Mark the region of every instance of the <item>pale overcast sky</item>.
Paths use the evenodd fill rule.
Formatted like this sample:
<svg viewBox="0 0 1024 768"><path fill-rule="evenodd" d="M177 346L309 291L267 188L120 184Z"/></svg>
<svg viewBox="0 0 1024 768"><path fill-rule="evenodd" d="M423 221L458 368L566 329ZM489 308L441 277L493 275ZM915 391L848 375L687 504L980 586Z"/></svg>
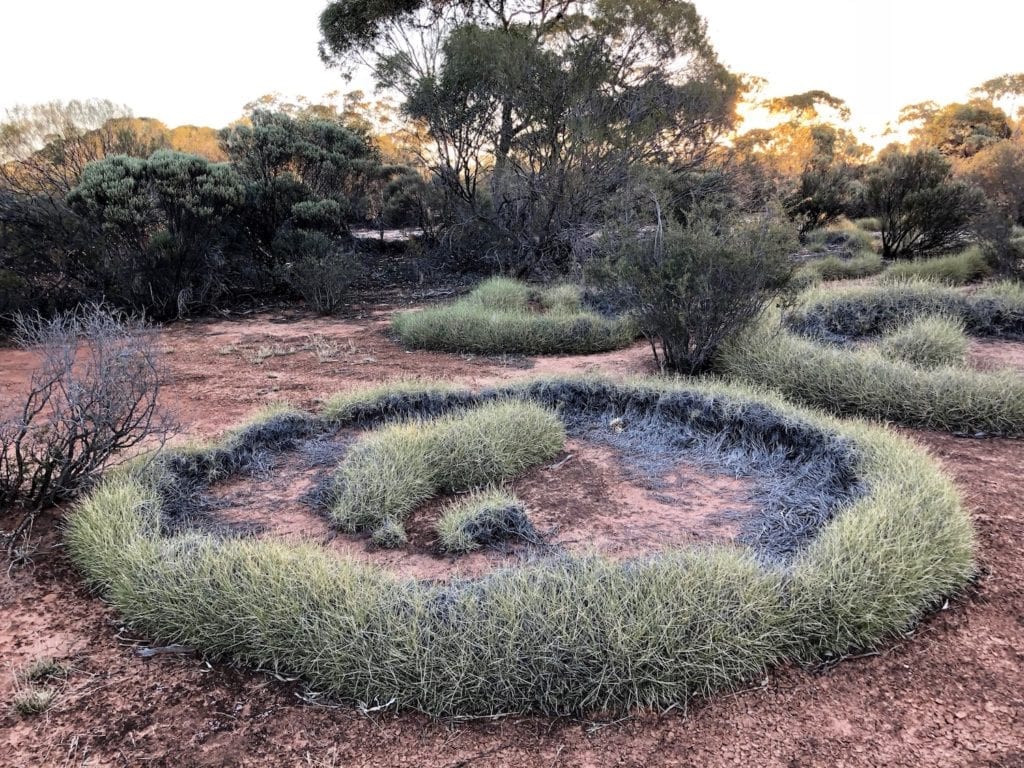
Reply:
<svg viewBox="0 0 1024 768"><path fill-rule="evenodd" d="M286 3L231 0L179 0L163 3L122 0L4 0L0 16L5 35L0 50L0 107L58 99L101 97L128 104L137 115L155 117L172 126L191 123L219 127L240 116L242 104L268 92L314 96L347 86L336 72L325 69L317 55L317 18L327 0L292 0ZM769 96L822 88L848 101L855 123L874 135L906 104L931 99L942 102L964 99L970 87L1002 73L1024 71L1024 3L1019 0L938 1L916 0L696 0L722 59L731 69L767 77Z"/></svg>

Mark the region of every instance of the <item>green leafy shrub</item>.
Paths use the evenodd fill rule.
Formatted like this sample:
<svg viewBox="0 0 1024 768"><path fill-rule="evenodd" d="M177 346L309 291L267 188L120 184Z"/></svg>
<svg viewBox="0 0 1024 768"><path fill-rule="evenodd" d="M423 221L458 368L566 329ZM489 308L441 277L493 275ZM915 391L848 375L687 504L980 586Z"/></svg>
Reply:
<svg viewBox="0 0 1024 768"><path fill-rule="evenodd" d="M935 150L924 150L908 153L896 149L883 152L878 163L868 175L866 194L869 209L881 220L882 256L889 259L943 251L960 245L968 234L972 220L983 208L983 195L969 184L953 177L950 163Z"/></svg>
<svg viewBox="0 0 1024 768"><path fill-rule="evenodd" d="M891 359L902 360L917 366L929 368L952 365L962 365L965 361L968 345L968 341L962 320L938 315L930 315L917 318L885 335L879 342L879 348L883 355Z"/></svg>
<svg viewBox="0 0 1024 768"><path fill-rule="evenodd" d="M891 282L917 279L937 282L957 286L979 281L990 275L992 270L984 253L980 247L973 246L959 253L945 256L894 263L885 272L883 279Z"/></svg>
<svg viewBox="0 0 1024 768"><path fill-rule="evenodd" d="M364 437L352 450L338 470L330 517L338 526L347 531L370 530L375 542L383 547L402 540L396 531L414 508L438 493L470 490L512 478L529 468L555 456L564 446L564 427L555 415L536 405L515 401L500 401L456 414L443 416L431 421L410 421L385 427Z"/></svg>
<svg viewBox="0 0 1024 768"><path fill-rule="evenodd" d="M281 268L280 275L291 289L301 297L309 308L321 314L333 314L346 306L351 286L362 272L362 263L358 252L323 232L304 230L286 230L274 240L275 251L286 260Z"/></svg>
<svg viewBox="0 0 1024 768"><path fill-rule="evenodd" d="M796 244L795 233L790 225L770 216L749 220L714 221L711 217L697 215L684 226L672 225L665 230L634 235L609 243L603 260L591 268L594 276L620 301L620 306L634 316L641 331L650 342L661 369L691 374L706 370L720 345L755 320L766 306L786 290L795 272L790 256Z"/></svg>
<svg viewBox="0 0 1024 768"><path fill-rule="evenodd" d="M534 290L525 284L505 278L493 278L484 282L466 297L452 304L396 314L391 325L403 343L412 348L482 354L520 353L525 354L582 354L607 351L627 346L636 336L635 324L626 316L610 318L584 309L580 289L574 286L558 285L546 290Z"/></svg>
<svg viewBox="0 0 1024 768"><path fill-rule="evenodd" d="M460 553L472 551L505 538L517 537L531 541L537 541L537 533L527 517L524 504L507 491L498 487L473 492L468 496L446 507L436 524L442 550L449 553Z"/></svg>

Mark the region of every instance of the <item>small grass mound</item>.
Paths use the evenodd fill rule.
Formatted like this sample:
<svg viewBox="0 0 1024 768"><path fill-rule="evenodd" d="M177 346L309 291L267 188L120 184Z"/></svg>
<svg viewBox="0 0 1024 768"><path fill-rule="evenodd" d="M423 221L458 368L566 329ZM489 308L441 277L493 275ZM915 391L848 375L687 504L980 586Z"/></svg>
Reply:
<svg viewBox="0 0 1024 768"><path fill-rule="evenodd" d="M48 710L53 704L57 695L56 689L50 687L28 686L17 690L14 695L11 706L12 710L17 714L26 717L38 715Z"/></svg>
<svg viewBox="0 0 1024 768"><path fill-rule="evenodd" d="M839 253L851 256L873 251L874 240L871 234L848 220L842 220L837 223L806 233L803 238L805 246L813 252L828 254L835 254Z"/></svg>
<svg viewBox="0 0 1024 768"><path fill-rule="evenodd" d="M810 260L801 267L800 272L810 274L810 278L801 275L798 279L802 279L809 284L818 280L833 281L837 280L858 279L882 273L885 268L884 262L878 254L871 252L864 252L859 255L848 258L833 256Z"/></svg>
<svg viewBox="0 0 1024 768"><path fill-rule="evenodd" d="M943 366L961 365L965 362L968 346L968 339L964 331L964 325L962 320L939 315L927 315L915 319L884 336L879 343L879 348L883 355L891 359L902 360L917 366L928 368Z"/></svg>
<svg viewBox="0 0 1024 768"><path fill-rule="evenodd" d="M861 338L881 335L920 316L938 314L962 319L967 335L1018 340L1024 339L1024 290L1019 283L1008 281L979 287L974 293L968 294L955 288L926 281L908 281L882 285L809 290L801 298L800 305L784 317L788 328L802 335L821 340L841 343Z"/></svg>
<svg viewBox="0 0 1024 768"><path fill-rule="evenodd" d="M447 506L436 524L442 550L453 554L469 552L511 538L518 538L533 542L539 541L537 533L527 516L525 505L508 491L497 487L473 492L467 497Z"/></svg>
<svg viewBox="0 0 1024 768"><path fill-rule="evenodd" d="M606 425L609 413L627 414L629 423L656 425L671 450L682 451L695 440L720 446L723 456L761 455L787 478L801 461L816 463L815 483L863 489L819 518L819 527L782 561L763 558L752 548L734 545L675 550L621 563L602 557L552 556L481 577L442 583L401 578L306 542L218 536L194 530L167 533L153 466L135 466L110 475L70 514L66 532L67 551L88 580L138 632L256 667L299 675L312 687L364 705L419 709L437 715L483 715L527 711L556 714L666 707L761 679L770 666L788 660L817 661L876 647L909 626L975 574L973 531L953 486L924 451L897 435L861 424L846 424L789 406L775 396L734 387L655 382L620 384L589 380L544 380L477 395L479 401L513 397L558 411L570 423ZM359 415L369 421L395 409L394 393L383 392L377 417L365 400ZM334 429L339 422L320 418L322 429ZM427 391L407 396L433 403ZM463 408L460 397L452 396L451 409ZM772 513L784 521L790 509Z"/></svg>
<svg viewBox="0 0 1024 768"><path fill-rule="evenodd" d="M893 263L885 272L882 279L887 282L897 282L911 280L922 280L956 286L977 282L989 276L992 271L985 254L979 246L973 246L957 254Z"/></svg>
<svg viewBox="0 0 1024 768"><path fill-rule="evenodd" d="M569 285L559 285L543 290L536 290L522 283L504 278L492 278L483 283L467 296L452 304L396 314L392 322L393 329L404 344L415 349L482 354L582 354L608 351L628 346L637 336L635 325L628 317L609 318L585 309L580 288Z"/></svg>
<svg viewBox="0 0 1024 768"><path fill-rule="evenodd" d="M401 546L405 540L402 522L417 506L439 493L464 491L507 480L554 456L564 447L565 429L555 414L535 404L507 399L427 421L417 420L387 426L360 439L338 469L329 516L344 532L370 531L374 542L383 547Z"/></svg>

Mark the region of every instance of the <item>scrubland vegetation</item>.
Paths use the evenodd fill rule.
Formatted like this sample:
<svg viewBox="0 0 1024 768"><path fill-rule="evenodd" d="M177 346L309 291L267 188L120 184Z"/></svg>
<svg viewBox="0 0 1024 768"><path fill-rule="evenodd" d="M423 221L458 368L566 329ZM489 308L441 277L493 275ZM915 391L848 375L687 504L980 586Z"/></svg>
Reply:
<svg viewBox="0 0 1024 768"><path fill-rule="evenodd" d="M88 582L139 632L254 667L298 675L309 685L369 708L390 706L456 716L532 711L559 714L669 706L754 680L782 661L816 663L880 647L976 575L973 531L952 485L925 453L883 426L892 423L974 436L1024 436L1024 378L1013 370L982 372L968 366L970 337L1024 342L1024 143L1021 123L1000 106L1024 95L1024 76L1011 74L982 83L965 103L910 105L901 116L913 138L875 151L856 138L844 100L820 90L761 100L754 80L724 67L694 6L687 2L514 3L330 0L320 18L322 58L345 70L359 61L399 103L289 104L263 99L228 127L173 129L102 100L18 107L0 125L0 323L18 345L39 357L28 388L0 408L0 506L26 513L8 539L12 547L39 509L79 498L66 523L67 551ZM406 547L408 518L427 500L449 495L434 527L440 551L452 559L510 537L533 547L544 542L507 483L562 452L566 438L604 430L615 419L626 428L606 441L662 470L680 457L756 480L758 514L732 545L675 550L625 561L544 550L520 567L450 583L406 580L307 543L229 535L201 525L211 484L274 469L268 454L292 450L304 439L343 432L351 439L315 499L337 531L367 536L374 549ZM138 457L172 431L159 400L164 379L149 322L295 299L318 313L362 312L356 301L421 303L427 288L460 299L392 313L389 331L408 349L477 355L591 354L647 341L662 377L638 382L544 380L477 391L410 381L330 397L316 414L278 407L216 441ZM780 120L774 127L740 132L739 106L759 106ZM57 689L36 685L15 704L24 715L45 711ZM425 29L438 30L429 52L422 49Z"/></svg>

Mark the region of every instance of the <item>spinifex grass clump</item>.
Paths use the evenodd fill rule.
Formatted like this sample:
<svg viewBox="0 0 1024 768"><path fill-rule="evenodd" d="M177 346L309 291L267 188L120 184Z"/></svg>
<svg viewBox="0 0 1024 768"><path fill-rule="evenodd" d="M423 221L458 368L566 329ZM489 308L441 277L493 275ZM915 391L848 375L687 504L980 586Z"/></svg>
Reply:
<svg viewBox="0 0 1024 768"><path fill-rule="evenodd" d="M803 279L812 282L814 277L827 281L855 279L867 277L881 273L886 268L880 256L873 252L869 251L848 258L844 258L834 255L807 261L800 269Z"/></svg>
<svg viewBox="0 0 1024 768"><path fill-rule="evenodd" d="M968 348L968 341L962 320L939 315L930 315L917 318L885 335L879 343L879 349L883 355L891 359L901 360L921 367L930 368L963 364Z"/></svg>
<svg viewBox="0 0 1024 768"><path fill-rule="evenodd" d="M508 538L518 538L533 542L539 541L537 532L527 517L525 505L508 491L497 487L474 492L468 496L446 507L436 525L442 551L450 553L460 553L472 551Z"/></svg>
<svg viewBox="0 0 1024 768"><path fill-rule="evenodd" d="M832 254L840 253L849 256L873 251L874 240L870 232L859 227L856 223L848 221L841 221L835 224L807 232L803 238L805 246L813 252Z"/></svg>
<svg viewBox="0 0 1024 768"><path fill-rule="evenodd" d="M910 261L896 262L886 270L882 280L889 282L896 282L917 279L957 286L979 281L991 274L992 270L984 253L980 247L975 245L959 253L945 256L926 258Z"/></svg>
<svg viewBox="0 0 1024 768"><path fill-rule="evenodd" d="M984 286L969 294L952 287L926 281L908 281L881 285L810 290L801 299L800 306L788 313L785 319L787 327L799 334L826 341L842 343L854 339L879 335L923 315L941 314L963 320L966 332L973 336L1024 340L1024 291L1019 283L1005 282Z"/></svg>
<svg viewBox="0 0 1024 768"><path fill-rule="evenodd" d="M957 367L922 368L905 361L890 359L877 349L849 349L821 344L798 336L767 322L731 342L722 352L716 362L722 374L773 389L789 398L840 415L858 416L957 433L1019 436L1024 434L1024 380L1013 370L988 373Z"/></svg>
<svg viewBox="0 0 1024 768"><path fill-rule="evenodd" d="M569 285L559 285L543 290L535 290L524 284L504 278L493 278L479 285L472 293L455 303L416 311L398 313L393 320L393 328L403 343L413 348L482 354L520 353L525 354L580 354L607 351L627 346L636 336L635 324L627 317L606 317L584 308L580 288Z"/></svg>
<svg viewBox="0 0 1024 768"><path fill-rule="evenodd" d="M351 701L425 711L438 715L487 715L528 710L560 714L674 705L762 678L768 666L788 660L816 661L874 647L908 628L943 597L962 587L974 572L974 533L953 487L923 450L897 435L861 424L845 424L784 404L780 399L731 387L641 382L629 385L561 380L536 382L503 392L543 404L564 403L566 419L593 419L610 412L628 411L632 420L662 419L665 431L686 433L680 445L718 435L731 458L746 451L779 456L779 471L789 472L799 457L833 466L822 480L866 489L823 518L818 532L781 563L737 545L675 550L621 563L602 557L554 556L476 578L439 583L399 577L312 544L269 539L219 537L194 531L164 532L161 501L142 467L110 476L69 518L65 543L74 562L134 628L164 642L183 644L248 665L300 675L309 685ZM394 406L393 393L383 393L378 416ZM369 419L374 404L363 401L363 416ZM480 393L481 401L500 393Z"/></svg>
<svg viewBox="0 0 1024 768"><path fill-rule="evenodd" d="M564 447L565 434L563 425L553 413L532 403L505 399L428 421L409 421L388 426L370 434L356 444L339 468L329 517L344 531L368 531L379 546L399 546L404 542L403 521L415 507L438 493L468 490L507 480L556 455Z"/></svg>

